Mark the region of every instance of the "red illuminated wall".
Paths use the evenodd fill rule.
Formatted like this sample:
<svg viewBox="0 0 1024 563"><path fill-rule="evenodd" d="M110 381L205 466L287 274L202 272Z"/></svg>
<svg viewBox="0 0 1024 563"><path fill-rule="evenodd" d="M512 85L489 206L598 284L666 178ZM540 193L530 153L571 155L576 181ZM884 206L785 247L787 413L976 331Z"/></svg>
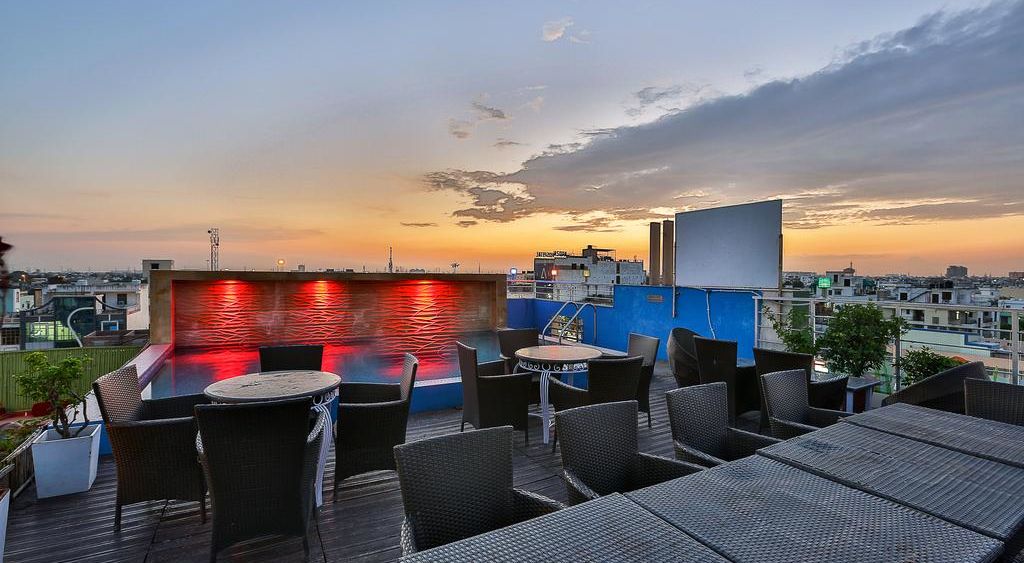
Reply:
<svg viewBox="0 0 1024 563"><path fill-rule="evenodd" d="M179 347L249 347L268 344L318 343L344 345L356 342L372 342L376 352L388 355L410 352L422 355L447 354L460 333L494 329L494 286L488 282L427 280L369 281L330 280L312 281L238 281L234 280L196 281L174 280L172 286L174 344Z"/></svg>

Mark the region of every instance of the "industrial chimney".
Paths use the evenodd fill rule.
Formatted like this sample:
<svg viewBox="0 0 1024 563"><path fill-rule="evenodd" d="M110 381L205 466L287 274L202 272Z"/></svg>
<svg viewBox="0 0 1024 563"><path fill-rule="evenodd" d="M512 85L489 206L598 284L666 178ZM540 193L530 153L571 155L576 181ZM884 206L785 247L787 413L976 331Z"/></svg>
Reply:
<svg viewBox="0 0 1024 563"><path fill-rule="evenodd" d="M665 219L662 223L662 278L661 285L666 285L670 286L675 284L674 271L674 221Z"/></svg>
<svg viewBox="0 0 1024 563"><path fill-rule="evenodd" d="M650 229L649 257L648 282L649 285L659 285L661 280L661 270L660 266L661 260L661 224L657 222L650 222Z"/></svg>

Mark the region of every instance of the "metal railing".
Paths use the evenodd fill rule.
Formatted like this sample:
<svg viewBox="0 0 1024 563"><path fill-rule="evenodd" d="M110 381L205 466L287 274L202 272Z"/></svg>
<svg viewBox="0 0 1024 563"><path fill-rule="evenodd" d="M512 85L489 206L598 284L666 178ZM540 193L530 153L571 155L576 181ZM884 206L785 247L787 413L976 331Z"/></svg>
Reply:
<svg viewBox="0 0 1024 563"><path fill-rule="evenodd" d="M614 284L606 284L563 281L510 279L507 283L507 298L532 298L555 301L572 302L583 302L604 305L612 305L614 301Z"/></svg>
<svg viewBox="0 0 1024 563"><path fill-rule="evenodd" d="M597 311L596 307L593 303L585 302L566 301L556 312L541 331L541 335L548 335L554 322L562 316L563 311L570 305L575 307L573 314L564 321L557 335L558 343L561 344L567 330L573 327L579 316L588 305L593 310L593 334L594 344L597 340ZM583 331L581 327L578 341L582 342L582 337Z"/></svg>
<svg viewBox="0 0 1024 563"><path fill-rule="evenodd" d="M887 363L874 375L882 379L885 391L899 389L903 380L901 363L895 360L902 357L909 351L926 347L936 353L969 361L983 361L993 379L1018 384L1022 383L1021 376L1022 338L1024 334L1024 311L993 306L960 305L898 301L870 301L835 298L755 296L755 342L757 346L782 348L783 344L764 311L782 317L795 308L806 308L808 325L813 328L811 335L815 342L826 330L833 311L838 307L862 304L872 304L882 309L888 317L902 317L910 329L889 346Z"/></svg>

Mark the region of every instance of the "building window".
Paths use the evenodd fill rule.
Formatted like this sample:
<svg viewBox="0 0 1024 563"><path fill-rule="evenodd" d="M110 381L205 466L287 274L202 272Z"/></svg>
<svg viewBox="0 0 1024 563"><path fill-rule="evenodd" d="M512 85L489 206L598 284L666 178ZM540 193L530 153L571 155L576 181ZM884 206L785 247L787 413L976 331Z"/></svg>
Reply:
<svg viewBox="0 0 1024 563"><path fill-rule="evenodd" d="M846 287L850 287L851 285L851 281L849 278L845 278L847 279L844 279L844 284L842 284Z"/></svg>
<svg viewBox="0 0 1024 563"><path fill-rule="evenodd" d="M11 328L9 327L0 329L0 345L11 346L20 344L20 332L19 328Z"/></svg>
<svg viewBox="0 0 1024 563"><path fill-rule="evenodd" d="M152 270L156 270L160 269L160 264L156 263L150 265L150 269Z"/></svg>
<svg viewBox="0 0 1024 563"><path fill-rule="evenodd" d="M901 292L899 296L899 300L902 301L906 301L908 298L908 294L904 292Z"/></svg>
<svg viewBox="0 0 1024 563"><path fill-rule="evenodd" d="M116 305L120 307L127 306L128 302L128 298L127 294L123 293L116 294Z"/></svg>

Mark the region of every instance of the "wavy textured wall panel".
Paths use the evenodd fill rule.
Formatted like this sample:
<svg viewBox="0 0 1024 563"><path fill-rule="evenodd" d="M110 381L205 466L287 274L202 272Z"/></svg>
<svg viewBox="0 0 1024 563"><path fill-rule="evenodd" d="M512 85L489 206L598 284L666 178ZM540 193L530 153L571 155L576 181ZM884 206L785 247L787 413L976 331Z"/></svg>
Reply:
<svg viewBox="0 0 1024 563"><path fill-rule="evenodd" d="M409 352L422 356L444 357L452 354L454 342L459 334L494 329L494 286L488 282L417 280L385 281L220 281L173 281L174 344L179 347L250 347L269 344L316 343L340 345L370 343L377 354L388 356Z"/></svg>

